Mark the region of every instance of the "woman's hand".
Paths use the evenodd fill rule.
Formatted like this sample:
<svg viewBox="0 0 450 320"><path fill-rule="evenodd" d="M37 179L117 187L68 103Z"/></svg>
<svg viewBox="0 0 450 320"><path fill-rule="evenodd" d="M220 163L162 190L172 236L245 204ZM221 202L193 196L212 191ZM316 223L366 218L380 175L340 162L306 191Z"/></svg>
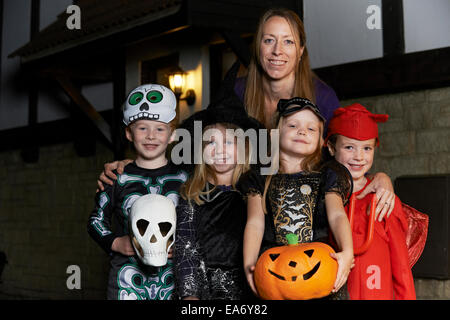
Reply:
<svg viewBox="0 0 450 320"><path fill-rule="evenodd" d="M384 217L389 217L392 212L394 208L395 202L395 195L391 180L385 173L375 173L375 175L372 182L355 198L362 199L370 193L376 193L377 199L377 204L375 214L375 219L381 222Z"/></svg>
<svg viewBox="0 0 450 320"><path fill-rule="evenodd" d="M346 282L351 269L354 265L354 259L352 251L348 250L349 251L343 251L336 253L330 253L330 256L335 259L338 263L338 269L335 283L332 292L337 292Z"/></svg>
<svg viewBox="0 0 450 320"><path fill-rule="evenodd" d="M97 192L100 190L103 191L104 187L103 183L110 184L108 185L113 185L113 180L117 180L117 177L113 170L116 170L118 174L122 174L125 166L134 160L127 159L125 160L119 161L115 161L110 163L106 163L104 166L104 170L103 171L100 175L99 180L97 180L98 187Z"/></svg>

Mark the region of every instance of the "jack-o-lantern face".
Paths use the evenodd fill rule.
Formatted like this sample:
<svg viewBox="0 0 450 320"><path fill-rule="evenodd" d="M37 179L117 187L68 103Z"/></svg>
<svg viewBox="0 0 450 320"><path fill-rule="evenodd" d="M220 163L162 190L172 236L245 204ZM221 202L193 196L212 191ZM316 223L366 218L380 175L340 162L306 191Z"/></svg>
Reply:
<svg viewBox="0 0 450 320"><path fill-rule="evenodd" d="M303 300L323 297L329 294L333 288L336 277L338 265L336 261L329 254L335 251L329 246L323 243L314 242L295 245L284 246L271 248L263 253L258 260L255 268L254 277L256 287L261 298L269 300Z"/></svg>

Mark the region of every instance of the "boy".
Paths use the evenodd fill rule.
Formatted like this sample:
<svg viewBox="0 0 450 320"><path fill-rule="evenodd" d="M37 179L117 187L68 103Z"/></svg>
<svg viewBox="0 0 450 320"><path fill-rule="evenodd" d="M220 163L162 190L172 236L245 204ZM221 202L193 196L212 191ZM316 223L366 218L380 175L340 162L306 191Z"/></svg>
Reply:
<svg viewBox="0 0 450 320"><path fill-rule="evenodd" d="M414 283L409 263L406 241L406 233L408 225L400 200L396 196L394 209L391 215L380 222L375 220L373 239L368 250L360 255L355 255L355 265L348 278L348 290L352 300L381 299L385 300L396 299L416 299ZM379 145L377 122L386 122L389 115L373 114L359 104L355 104L342 108L338 108L330 122L325 143L331 155L348 169L353 179L353 193L360 194L371 181L366 175L373 163L375 147ZM354 217L353 236L354 248L358 248L365 242L367 229L369 206L371 197L367 196L360 200L356 200ZM348 213L348 204L346 209Z"/></svg>
<svg viewBox="0 0 450 320"><path fill-rule="evenodd" d="M144 265L137 257L129 236L128 215L131 207L135 200L141 196L150 193L161 194L173 200L176 206L178 201L180 185L187 180L187 173L170 162L166 157L166 149L174 138L177 117L176 112L176 99L174 93L162 85L148 84L137 87L129 94L124 106L124 112L125 133L128 140L133 143L136 153L135 161L125 166L123 174L119 175L112 186L106 185L103 191L96 194L95 207L88 220L88 232L91 236L111 257L111 265L108 283L107 298L113 300L140 299L155 300L162 300L171 299L174 288L174 283L171 258L164 267L153 267ZM113 216L116 224L115 231L111 227Z"/></svg>

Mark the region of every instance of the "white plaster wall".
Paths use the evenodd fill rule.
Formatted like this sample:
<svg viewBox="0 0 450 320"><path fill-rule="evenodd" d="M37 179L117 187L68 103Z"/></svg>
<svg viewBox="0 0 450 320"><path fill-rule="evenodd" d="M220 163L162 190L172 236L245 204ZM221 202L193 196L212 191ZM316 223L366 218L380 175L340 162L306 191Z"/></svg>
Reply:
<svg viewBox="0 0 450 320"><path fill-rule="evenodd" d="M1 77L0 100L0 130L24 126L28 124L28 91L19 77L20 69L20 59L17 57L8 59L8 55L29 41L30 32L31 5L30 1L4 1L3 16L2 44L1 57Z"/></svg>
<svg viewBox="0 0 450 320"><path fill-rule="evenodd" d="M371 15L367 13L367 8L371 5L376 5L380 10L381 16L381 0L304 0L304 22L307 39L307 45L310 56L311 67L316 68L381 57L383 53L382 40L382 29L368 29L367 22Z"/></svg>
<svg viewBox="0 0 450 320"><path fill-rule="evenodd" d="M450 46L450 0L403 0L404 17L405 49L405 53L428 50Z"/></svg>

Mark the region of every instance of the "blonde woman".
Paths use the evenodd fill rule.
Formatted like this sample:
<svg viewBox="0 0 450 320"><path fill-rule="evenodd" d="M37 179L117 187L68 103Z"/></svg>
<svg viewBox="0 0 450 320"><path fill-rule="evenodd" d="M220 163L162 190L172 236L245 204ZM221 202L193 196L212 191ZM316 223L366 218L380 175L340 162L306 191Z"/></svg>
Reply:
<svg viewBox="0 0 450 320"><path fill-rule="evenodd" d="M306 44L306 36L303 23L295 12L287 9L269 9L261 18L255 35L253 47L253 55L249 67L247 77L238 79L235 88L236 93L243 99L248 114L263 123L268 128L274 128L271 122L279 99L288 99L295 96L307 98L316 104L325 118L326 122L331 118L334 110L339 107L339 101L333 89L320 80L313 72L310 67L308 50Z"/></svg>
<svg viewBox="0 0 450 320"><path fill-rule="evenodd" d="M234 90L244 103L248 114L262 123L269 129L276 127L273 122L277 104L280 99L289 99L293 97L301 97L309 99L318 107L325 120L324 136L327 132L327 127L335 109L339 108L339 101L333 89L316 76L310 67L306 36L303 23L295 12L287 9L280 8L267 10L261 17L255 34L252 57L246 77L237 79ZM380 172L371 176L372 182L357 198L361 199L374 191L377 195L376 217L380 221L391 214L395 204L395 196L390 177L384 173Z"/></svg>

